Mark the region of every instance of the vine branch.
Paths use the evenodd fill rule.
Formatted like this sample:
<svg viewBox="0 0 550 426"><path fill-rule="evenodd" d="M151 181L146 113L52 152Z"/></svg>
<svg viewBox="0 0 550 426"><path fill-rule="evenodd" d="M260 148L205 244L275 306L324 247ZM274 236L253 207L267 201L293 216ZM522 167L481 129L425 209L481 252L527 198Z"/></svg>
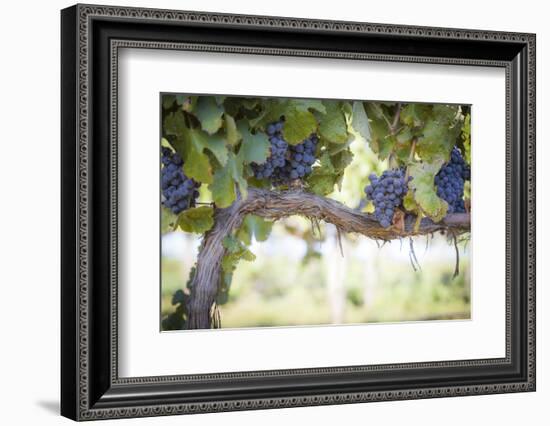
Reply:
<svg viewBox="0 0 550 426"><path fill-rule="evenodd" d="M215 299L221 272L221 264L226 251L222 243L224 238L240 227L247 213L275 220L294 215L299 215L334 224L340 232L361 234L369 238L385 241L418 235L425 235L440 231L451 230L456 236L470 230L470 217L468 213L447 215L441 222L436 223L427 218L422 219L418 231L414 230L414 216L406 217L404 229L400 230L394 227L382 228L372 215L356 211L334 200L296 189L279 192L261 189L250 188L245 199L240 198L227 208L216 210L214 227L206 233L197 258L196 271L191 284L191 295L188 306L189 320L188 325L189 329L200 329L211 328L211 309Z"/></svg>

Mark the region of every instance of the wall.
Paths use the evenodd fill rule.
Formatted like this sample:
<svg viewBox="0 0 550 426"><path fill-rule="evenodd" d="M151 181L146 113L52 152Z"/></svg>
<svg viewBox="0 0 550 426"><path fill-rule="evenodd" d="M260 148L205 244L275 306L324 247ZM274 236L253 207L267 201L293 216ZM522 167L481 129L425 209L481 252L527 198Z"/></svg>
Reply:
<svg viewBox="0 0 550 426"><path fill-rule="evenodd" d="M30 1L4 3L2 7L0 85L1 124L0 187L1 192L0 225L1 275L0 320L3 341L0 347L0 389L4 424L67 424L68 420L57 417L59 370L59 91L59 10L71 2L55 0L46 2ZM423 425L463 425L483 419L502 425L517 424L527 419L542 425L550 395L549 340L550 322L547 282L550 275L545 263L549 257L548 200L542 197L550 183L550 169L545 160L550 154L550 148L544 143L550 136L544 120L550 113L548 90L550 30L543 2L534 0L487 2L464 0L455 2L394 0L390 2L362 2L347 0L332 2L279 0L270 2L236 0L142 1L106 1L102 3L153 7L392 23L533 32L537 33L538 73L538 209L538 389L536 393L353 405L205 415L201 416L131 420L132 424L167 424L212 425L217 423L248 425L308 422L321 425L348 422ZM488 163L487 172L489 178L491 167Z"/></svg>

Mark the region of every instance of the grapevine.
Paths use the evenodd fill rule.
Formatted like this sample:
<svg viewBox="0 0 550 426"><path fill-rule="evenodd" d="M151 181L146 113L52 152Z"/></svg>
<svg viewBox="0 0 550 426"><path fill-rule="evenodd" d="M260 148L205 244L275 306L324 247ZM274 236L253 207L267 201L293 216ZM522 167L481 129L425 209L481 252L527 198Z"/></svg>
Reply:
<svg viewBox="0 0 550 426"><path fill-rule="evenodd" d="M266 241L273 222L293 214L333 224L340 233L357 233L371 239L387 241L446 231L454 236L469 233L470 226L468 193L464 194L464 182L470 180L470 105L456 105L321 99L305 99L165 94L162 103L162 147L161 190L163 232L183 231L199 234L202 239L194 273L186 290L177 293L172 302L177 316L166 319L165 329L216 327L215 308L227 299L234 267L241 260L253 261L254 255L249 249L252 241ZM373 214L346 205L346 201L355 203L365 192L360 204L369 201L375 206ZM200 185L206 203L197 206ZM386 165L390 168L380 173L369 173Z"/></svg>

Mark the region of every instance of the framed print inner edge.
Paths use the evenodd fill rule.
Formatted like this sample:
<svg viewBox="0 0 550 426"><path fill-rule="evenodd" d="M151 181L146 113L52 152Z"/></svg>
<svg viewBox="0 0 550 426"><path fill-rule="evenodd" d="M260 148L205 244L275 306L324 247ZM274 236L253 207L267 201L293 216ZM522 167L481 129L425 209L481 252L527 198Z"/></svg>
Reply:
<svg viewBox="0 0 550 426"><path fill-rule="evenodd" d="M534 173L535 73L535 36L523 34L366 24L265 17L260 17L93 6L76 6L79 42L77 87L78 93L77 133L78 137L77 165L78 189L78 279L76 317L78 321L77 338L78 361L75 365L78 395L74 409L75 419L91 419L266 408L465 395L535 390L535 321L534 264L535 246ZM332 58L356 60L411 62L436 64L479 65L505 68L506 77L506 357L491 359L298 369L191 375L118 378L117 251L118 228L117 219L118 187L117 181L118 53L119 48L180 50ZM111 351L109 359L102 362L109 365L109 377L104 379L109 392L99 399L101 392L89 387L90 376L93 372L90 367L89 292L88 240L90 207L88 182L90 165L88 161L90 133L88 118L91 110L89 100L92 89L89 79L89 32L91 21L97 17L111 18L116 16L121 19L138 19L150 22L161 20L229 25L311 29L316 31L396 34L407 33L415 36L455 39L503 40L527 45L519 62L492 60L431 57L256 47L118 39L110 39L110 73L108 86L110 91L110 195L110 265L109 330ZM526 311L525 362L525 381L506 381L476 385L458 385L392 390L329 392L307 395L253 397L201 402L162 402L142 405L126 390L129 385L150 386L232 380L291 377L323 376L411 369L427 369L447 367L508 366L518 354L512 354L513 324L512 296L521 297L520 289L512 286L512 238L518 239L525 255L525 299L521 301ZM520 195L513 192L512 161L518 161L516 173L526 172L527 193L520 197L527 206L526 235L518 236L518 223L512 231L512 207ZM513 138L525 144L526 156L514 159L512 149ZM527 68L526 87L518 88L513 73L522 73L521 67ZM512 128L510 122L521 112L524 129ZM528 106L513 103L519 92L528 98L519 99ZM527 140L521 135L526 132Z"/></svg>

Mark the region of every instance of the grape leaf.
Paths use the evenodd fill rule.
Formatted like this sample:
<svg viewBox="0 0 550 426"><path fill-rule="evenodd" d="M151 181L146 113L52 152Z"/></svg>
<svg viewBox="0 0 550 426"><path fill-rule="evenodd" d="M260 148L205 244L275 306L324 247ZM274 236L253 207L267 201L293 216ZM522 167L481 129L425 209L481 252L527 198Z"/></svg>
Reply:
<svg viewBox="0 0 550 426"><path fill-rule="evenodd" d="M414 191L410 190L409 190L406 194L403 199L403 205L406 210L412 212L417 212L419 209L417 204L414 198Z"/></svg>
<svg viewBox="0 0 550 426"><path fill-rule="evenodd" d="M288 105L288 100L282 99L266 99L263 103L263 109L259 116L253 119L250 119L250 126L254 129L258 128L262 128L271 123L279 120L281 116L285 115L286 109Z"/></svg>
<svg viewBox="0 0 550 426"><path fill-rule="evenodd" d="M408 127L403 127L396 136L396 140L395 144L394 151L399 160L406 164L408 161L411 153L411 149L413 137L413 131Z"/></svg>
<svg viewBox="0 0 550 426"><path fill-rule="evenodd" d="M222 118L224 111L223 107L219 105L214 97L210 96L202 96L198 99L194 114L201 123L202 129L211 135L217 132L221 127L223 123Z"/></svg>
<svg viewBox="0 0 550 426"><path fill-rule="evenodd" d="M444 218L448 209L448 204L443 200L437 196L436 188L434 182L434 177L439 171L444 162L440 156L431 163L422 162L412 164L409 168L410 175L413 179L409 182L409 186L412 188L414 200L422 212L436 222ZM406 207L410 210L411 205L408 200Z"/></svg>
<svg viewBox="0 0 550 426"><path fill-rule="evenodd" d="M368 115L370 127L370 134L369 145L373 152L377 154L381 160L385 160L390 154L393 151L396 140L394 137L390 137L389 130L389 117L379 104L370 102L366 104L366 114Z"/></svg>
<svg viewBox="0 0 550 426"><path fill-rule="evenodd" d="M201 234L211 229L214 223L213 214L213 208L209 206L202 206L195 208L190 208L179 214L178 219L178 225L183 231Z"/></svg>
<svg viewBox="0 0 550 426"><path fill-rule="evenodd" d="M211 192L213 200L217 207L224 208L232 204L236 200L235 186L231 171L228 164L224 167L217 169L214 175L213 182L207 187Z"/></svg>
<svg viewBox="0 0 550 426"><path fill-rule="evenodd" d="M228 162L234 181L236 182L242 197L245 198L247 197L247 189L248 185L246 179L244 179L244 162L243 153L239 152L237 156L234 156L233 153L230 153L230 157Z"/></svg>
<svg viewBox="0 0 550 426"><path fill-rule="evenodd" d="M254 237L257 241L261 242L266 241L270 234L273 226L273 222L266 220L259 216L250 214L245 217L242 225L237 234L237 237L247 245L251 244L252 237Z"/></svg>
<svg viewBox="0 0 550 426"><path fill-rule="evenodd" d="M172 146L169 141L165 138L161 138L161 147L164 147L172 149Z"/></svg>
<svg viewBox="0 0 550 426"><path fill-rule="evenodd" d="M343 172L348 165L350 165L353 159L354 155L350 149L342 150L333 155L331 155L330 159L335 171L338 172Z"/></svg>
<svg viewBox="0 0 550 426"><path fill-rule="evenodd" d="M439 157L448 158L456 140L456 131L445 126L445 123L442 123L435 118L429 118L424 127L422 135L418 140L416 147L416 152L422 160L432 163Z"/></svg>
<svg viewBox="0 0 550 426"><path fill-rule="evenodd" d="M234 118L230 114L225 113L224 118L225 116L225 129L227 141L230 145L234 146L240 141L242 137L237 128Z"/></svg>
<svg viewBox="0 0 550 426"><path fill-rule="evenodd" d="M162 105L164 109L170 109L173 105L176 99L174 95L172 95L166 94L162 96Z"/></svg>
<svg viewBox="0 0 550 426"><path fill-rule="evenodd" d="M441 156L448 161L451 152L457 141L461 128L461 123L457 118L458 106L442 105L433 105L431 113L426 120L416 147L416 153L425 161L432 162Z"/></svg>
<svg viewBox="0 0 550 426"><path fill-rule="evenodd" d="M400 121L404 124L411 127L421 127L427 118L431 111L430 105L413 103L405 106L401 109L400 116Z"/></svg>
<svg viewBox="0 0 550 426"><path fill-rule="evenodd" d="M228 236L223 239L222 245L226 249L226 253L222 261L222 270L227 273L231 273L235 270L236 266L241 259L248 261L254 261L256 257L243 243L233 236Z"/></svg>
<svg viewBox="0 0 550 426"><path fill-rule="evenodd" d="M221 134L217 134L209 136L196 128L197 136L196 134L198 144L202 145L203 153L205 149L211 152L219 163L223 166L226 162L228 157L228 150L225 144L225 139Z"/></svg>
<svg viewBox="0 0 550 426"><path fill-rule="evenodd" d="M370 140L371 136L370 134L369 121L362 102L357 102L353 102L352 111L351 127L366 141Z"/></svg>
<svg viewBox="0 0 550 426"><path fill-rule="evenodd" d="M243 139L240 151L242 151L242 157L245 164L254 163L261 164L265 162L269 154L270 142L266 134L262 132L258 132L255 134L251 133L245 120L240 120L237 124L237 128Z"/></svg>
<svg viewBox="0 0 550 426"><path fill-rule="evenodd" d="M471 115L468 113L465 118L463 123L461 136L463 140L465 159L468 164L471 164Z"/></svg>
<svg viewBox="0 0 550 426"><path fill-rule="evenodd" d="M169 209L161 205L161 233L163 234L174 231L176 227L177 223L177 216Z"/></svg>
<svg viewBox="0 0 550 426"><path fill-rule="evenodd" d="M212 168L208 158L204 153L205 150L210 151L222 166L227 162L228 151L223 137L217 134L211 136L204 132L199 128L193 129L188 128L185 122L184 112L179 111L169 115L165 120L164 130L167 135L176 136L172 144L177 152L181 155L185 163L184 168L186 175L200 182L206 183L210 183L212 179Z"/></svg>
<svg viewBox="0 0 550 426"><path fill-rule="evenodd" d="M186 127L185 118L183 112L179 111L170 114L165 118L163 130L164 130L164 136L175 136L172 140L171 144L178 154L184 159L186 155L185 148L185 143L182 137L182 135Z"/></svg>
<svg viewBox="0 0 550 426"><path fill-rule="evenodd" d="M203 153L201 148L195 143L191 142L186 144L186 154L184 158L184 164L183 168L186 175L191 178L203 183L212 183L212 169L208 157Z"/></svg>
<svg viewBox="0 0 550 426"><path fill-rule="evenodd" d="M320 164L314 167L311 174L307 180L309 190L314 193L321 196L326 196L334 191L334 187L339 178L339 173L334 168L331 161L329 153L325 151L320 158Z"/></svg>
<svg viewBox="0 0 550 426"><path fill-rule="evenodd" d="M326 114L326 108L322 101L313 99L297 99L290 102L296 109L303 111L312 110L317 111L323 114Z"/></svg>
<svg viewBox="0 0 550 426"><path fill-rule="evenodd" d="M224 166L216 170L213 181L208 187L211 192L213 200L217 207L223 208L227 207L236 200L235 182L238 186L241 194L245 199L247 195L247 183L243 176L243 162L241 155L235 156L232 152L228 152L228 160Z"/></svg>
<svg viewBox="0 0 550 426"><path fill-rule="evenodd" d="M306 109L307 110L296 108L295 104L290 104L285 110L285 120L282 132L284 137L288 144L295 145L301 142L317 131L317 121L314 115Z"/></svg>
<svg viewBox="0 0 550 426"><path fill-rule="evenodd" d="M325 101L324 104L326 108L326 114L320 119L319 132L322 137L333 143L345 143L348 139L347 126L343 112L338 102L332 101Z"/></svg>

